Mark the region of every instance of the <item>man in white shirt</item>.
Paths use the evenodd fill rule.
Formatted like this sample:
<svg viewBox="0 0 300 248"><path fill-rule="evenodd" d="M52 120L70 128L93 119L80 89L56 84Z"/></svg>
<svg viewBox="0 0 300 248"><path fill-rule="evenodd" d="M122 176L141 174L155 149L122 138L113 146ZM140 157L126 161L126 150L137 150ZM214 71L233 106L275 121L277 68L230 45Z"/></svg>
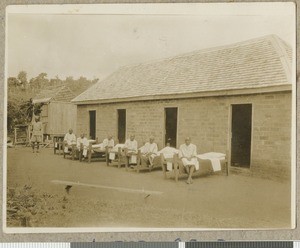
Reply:
<svg viewBox="0 0 300 248"><path fill-rule="evenodd" d="M85 134L81 134L80 137L77 138L77 142L76 145L78 150L80 151L81 149L81 145L83 141L84 135Z"/></svg>
<svg viewBox="0 0 300 248"><path fill-rule="evenodd" d="M165 147L159 151L158 151L157 155L158 153L158 155L163 154L164 158L167 159L173 158L174 154L180 153L179 152L179 150L170 146L170 142L167 142L166 147Z"/></svg>
<svg viewBox="0 0 300 248"><path fill-rule="evenodd" d="M75 134L74 134L72 129L69 129L69 132L65 135L64 140L65 149L64 150L65 153L68 153L70 147L71 149L72 147L72 146L76 145L76 138Z"/></svg>
<svg viewBox="0 0 300 248"><path fill-rule="evenodd" d="M134 153L136 154L137 152L137 146L138 148L137 141L135 139L135 135L131 135L130 137L131 138L126 140L124 148L127 150L127 154Z"/></svg>
<svg viewBox="0 0 300 248"><path fill-rule="evenodd" d="M131 164L136 164L137 162L137 156L138 145L136 140L135 139L135 135L131 135L130 138L131 139L127 139L124 146L126 159L126 167L128 167L128 164L133 163Z"/></svg>
<svg viewBox="0 0 300 248"><path fill-rule="evenodd" d="M162 163L163 171L166 178L166 171L172 171L173 169L173 160L174 154L178 154L179 152L179 150L175 148L171 147L169 138L168 141L165 147L159 151L158 151L157 155L160 156L161 154L162 154L166 163Z"/></svg>
<svg viewBox="0 0 300 248"><path fill-rule="evenodd" d="M114 141L112 137L112 135L108 135L108 137L103 140L103 148L108 148L108 151L109 153L114 146Z"/></svg>
<svg viewBox="0 0 300 248"><path fill-rule="evenodd" d="M141 150L141 159L142 165L150 165L151 168L153 166L153 162L154 158L156 155L158 151L158 147L156 143L154 143L154 138L152 137L150 137L149 142L146 143Z"/></svg>
<svg viewBox="0 0 300 248"><path fill-rule="evenodd" d="M35 116L34 119L34 121L32 123L32 135L31 140L33 153L34 153L35 145L36 144L37 153L39 153L39 144L40 142L41 144L43 135L42 126L43 128L42 123L39 118L39 116Z"/></svg>
<svg viewBox="0 0 300 248"><path fill-rule="evenodd" d="M111 161L111 159L109 159L109 154L112 150L114 147L114 141L112 137L112 135L108 135L108 137L103 140L103 148L106 149L107 147L106 159L107 163L110 163ZM116 155L111 155L114 156Z"/></svg>
<svg viewBox="0 0 300 248"><path fill-rule="evenodd" d="M180 146L179 151L179 157L182 161L185 168L189 176L188 175L188 179L186 182L189 184L193 183L192 179L192 175L195 170L199 170L199 163L197 157L197 147L193 144L191 144L191 139L192 138L188 137L185 139L185 143Z"/></svg>
<svg viewBox="0 0 300 248"><path fill-rule="evenodd" d="M83 134L82 133L78 139L77 137L77 147L78 151L82 153L82 160L84 160L87 156L87 152L89 144L89 142L84 133Z"/></svg>

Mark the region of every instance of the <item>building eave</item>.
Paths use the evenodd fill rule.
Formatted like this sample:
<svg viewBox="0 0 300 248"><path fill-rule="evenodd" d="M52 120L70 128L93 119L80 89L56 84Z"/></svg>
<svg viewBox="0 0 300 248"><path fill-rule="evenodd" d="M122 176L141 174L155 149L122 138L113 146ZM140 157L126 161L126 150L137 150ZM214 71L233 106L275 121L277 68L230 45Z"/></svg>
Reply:
<svg viewBox="0 0 300 248"><path fill-rule="evenodd" d="M51 103L58 103L71 104L75 104L70 101L64 101L52 100Z"/></svg>
<svg viewBox="0 0 300 248"><path fill-rule="evenodd" d="M118 98L92 100L77 101L73 99L71 102L77 105L101 104L111 103L130 102L142 101L165 100L181 99L194 98L211 97L230 96L242 95L257 94L291 91L292 89L292 84L280 84L282 85L267 86L247 88L237 89L215 90L211 91L199 92L188 93L168 94L161 95L141 96L136 97Z"/></svg>
<svg viewBox="0 0 300 248"><path fill-rule="evenodd" d="M49 98L35 99L33 99L33 102L34 104L39 103L46 103L50 102L52 98L51 97Z"/></svg>

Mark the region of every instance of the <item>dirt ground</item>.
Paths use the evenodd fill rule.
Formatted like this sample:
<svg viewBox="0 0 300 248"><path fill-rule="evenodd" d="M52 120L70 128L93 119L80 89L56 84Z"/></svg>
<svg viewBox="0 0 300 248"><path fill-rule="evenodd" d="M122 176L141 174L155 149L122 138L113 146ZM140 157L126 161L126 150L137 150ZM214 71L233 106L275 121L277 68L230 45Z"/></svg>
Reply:
<svg viewBox="0 0 300 248"><path fill-rule="evenodd" d="M44 227L179 227L218 228L290 228L291 187L289 182L279 182L246 176L230 174L228 177L221 174L216 174L195 178L193 184L187 185L183 179L176 183L173 179L164 179L161 170L137 173L133 171L127 171L123 168L119 169L115 166L106 166L105 162L96 161L91 163L74 161L53 154L53 150L49 148L42 149L40 154L32 153L30 148L19 147L8 149L7 160L7 187L11 190L28 186L36 195L32 208L42 202L36 199L44 198L41 212L32 217L31 226ZM8 218L7 223L8 227L20 226L19 221ZM72 185L68 195L65 189L67 184ZM17 199L21 197L24 191L20 191Z"/></svg>

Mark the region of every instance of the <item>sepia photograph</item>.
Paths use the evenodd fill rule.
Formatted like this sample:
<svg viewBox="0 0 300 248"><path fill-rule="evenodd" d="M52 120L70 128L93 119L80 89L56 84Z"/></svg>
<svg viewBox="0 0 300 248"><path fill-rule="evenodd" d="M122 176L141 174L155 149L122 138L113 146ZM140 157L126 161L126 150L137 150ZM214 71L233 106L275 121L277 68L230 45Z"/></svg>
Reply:
<svg viewBox="0 0 300 248"><path fill-rule="evenodd" d="M179 230L268 229L295 229L296 113L296 27L294 3L249 3L128 4L58 5L30 5L8 6L6 10L5 104L6 110L4 141L4 186L3 207L4 231L12 233L24 232L137 231Z"/></svg>

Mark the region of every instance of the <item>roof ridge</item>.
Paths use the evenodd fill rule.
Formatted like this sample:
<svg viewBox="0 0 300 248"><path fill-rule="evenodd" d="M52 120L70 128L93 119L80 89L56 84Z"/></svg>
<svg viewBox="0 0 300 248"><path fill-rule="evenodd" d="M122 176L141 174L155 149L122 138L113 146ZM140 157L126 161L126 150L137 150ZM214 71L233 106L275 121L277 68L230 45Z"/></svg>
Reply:
<svg viewBox="0 0 300 248"><path fill-rule="evenodd" d="M285 42L277 36L276 35L272 35L271 37L270 35L270 41L271 41L273 46L279 57L282 65L285 71L285 75L288 82L291 82L292 62L292 60L291 62L287 53L287 49L291 49L291 47Z"/></svg>
<svg viewBox="0 0 300 248"><path fill-rule="evenodd" d="M137 66L146 65L162 62L174 59L176 58L185 57L195 54L200 54L205 53L222 50L236 47L240 47L242 45L246 45L256 43L267 39L270 40L274 37L275 37L285 44L285 45L289 46L287 43L280 39L277 35L273 34L269 34L267 35L266 35L250 39L236 42L234 43L217 46L211 47L209 47L202 49L195 50L178 55L166 57L167 58L156 59L150 60L143 62L132 64L122 66L117 69L117 71L128 68ZM103 79L104 80L107 78Z"/></svg>

